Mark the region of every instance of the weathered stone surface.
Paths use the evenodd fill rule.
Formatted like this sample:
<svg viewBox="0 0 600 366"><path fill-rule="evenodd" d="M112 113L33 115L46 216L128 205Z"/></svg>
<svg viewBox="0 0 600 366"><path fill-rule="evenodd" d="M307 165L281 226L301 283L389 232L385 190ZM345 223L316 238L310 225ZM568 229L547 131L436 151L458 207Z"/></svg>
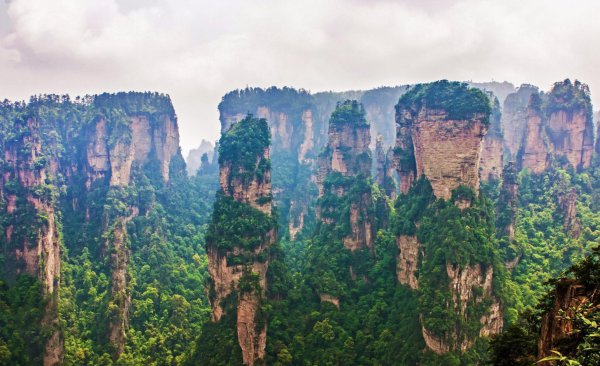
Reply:
<svg viewBox="0 0 600 366"><path fill-rule="evenodd" d="M312 110L308 109L302 113L302 123L304 126L304 137L302 143L300 147L299 158L300 163L307 163L307 155L314 147L314 140L313 119L313 115Z"/></svg>
<svg viewBox="0 0 600 366"><path fill-rule="evenodd" d="M376 140L376 152L375 181L386 194L389 197L393 200L396 196L396 186L394 178L394 156L393 151L390 147L386 152L383 142L384 141L382 136L378 136Z"/></svg>
<svg viewBox="0 0 600 366"><path fill-rule="evenodd" d="M462 268L447 262L446 269L450 283L450 287L455 311L466 319L468 307L485 301L492 301L491 305L479 320L481 324L479 336L487 336L500 333L503 327L502 306L493 293L493 277L494 271L491 265L486 268L479 264ZM455 330L440 337L431 333L423 325L422 333L428 347L436 353L441 354L451 351L465 351L474 344L474 339L469 337L459 329ZM476 287L481 289L480 295L473 291Z"/></svg>
<svg viewBox="0 0 600 366"><path fill-rule="evenodd" d="M517 91L508 95L505 100L503 106L501 121L503 133L503 139L507 154L508 161L514 161L521 147L527 124L528 107L531 94L538 94L538 88L529 84L524 84L519 87Z"/></svg>
<svg viewBox="0 0 600 366"><path fill-rule="evenodd" d="M332 304L338 308L340 307L340 302L338 298L333 296L329 294L320 294L320 301L323 302L327 302Z"/></svg>
<svg viewBox="0 0 600 366"><path fill-rule="evenodd" d="M598 304L598 289L589 289L573 280L564 278L558 282L554 291L554 307L543 315L542 319L540 336L538 342L538 358L547 357L552 349L557 349L561 344L566 345L570 337L576 336L573 332L573 322L572 320L576 310L587 303L593 303Z"/></svg>
<svg viewBox="0 0 600 366"><path fill-rule="evenodd" d="M112 229L111 236L112 240L105 242L106 250L109 254L111 273L111 304L116 306L114 313L111 314L109 321L109 341L115 348L113 356L115 360L123 353L126 340L126 334L129 324L129 311L131 299L131 295L128 286L129 280L127 274L127 267L130 255L127 240L126 224L131 218L118 218Z"/></svg>
<svg viewBox="0 0 600 366"><path fill-rule="evenodd" d="M466 185L478 192L479 188L479 165L482 141L487 129L481 120L467 121L457 121L447 120L444 111L423 111L414 123L412 136L414 147L417 177L423 175L429 179L435 196L439 198L449 199L453 190L462 185Z"/></svg>
<svg viewBox="0 0 600 366"><path fill-rule="evenodd" d="M484 137L483 148L481 155L480 168L480 176L482 181L487 181L493 178L499 179L501 177L503 164L503 142L502 137L489 134Z"/></svg>
<svg viewBox="0 0 600 366"><path fill-rule="evenodd" d="M259 322L259 315L261 311L261 305L266 295L267 281L266 277L269 264L269 248L276 242L276 229L272 228L261 240L261 244L251 251L236 246L232 249L225 250L218 248L214 242L207 242L208 271L212 280L211 294L210 298L212 309L212 320L218 322L229 309L223 308L223 301L234 292L238 295L235 306L237 338L242 352L243 365L254 365L263 361L265 356L267 327L265 322ZM265 146L263 151L255 156L256 160L253 176L248 179L240 178L245 172L246 167L239 166L231 161L222 161L220 168L220 186L224 195L231 197L236 201L246 204L259 210L268 216L272 213L270 169L262 167L261 162L269 159L269 147ZM248 290L240 287L240 281L247 275L257 276L258 282L256 289ZM251 261L228 263L229 258L255 258ZM232 169L240 169L239 174L233 174Z"/></svg>
<svg viewBox="0 0 600 366"><path fill-rule="evenodd" d="M397 244L399 251L397 259L396 272L399 283L406 285L413 289L418 289L418 283L417 272L419 267L420 261L419 257L420 253L419 245L416 236L401 235L397 239Z"/></svg>
<svg viewBox="0 0 600 366"><path fill-rule="evenodd" d="M94 130L89 139L90 141L87 145L87 161L89 168L89 178L90 180L88 184L99 179L103 179L110 170L110 160L108 150L108 135L106 129L106 120L103 117L96 122Z"/></svg>
<svg viewBox="0 0 600 366"><path fill-rule="evenodd" d="M563 214L564 218L564 222L563 226L566 232L570 234L572 237L577 238L581 233L581 223L577 215L577 203L578 195L576 189L572 188L568 193L560 195L558 199L559 206Z"/></svg>
<svg viewBox="0 0 600 366"><path fill-rule="evenodd" d="M546 170L549 165L549 149L544 138L543 123L543 115L539 106L541 102L536 94L532 94L530 102L527 111L526 126L523 138L523 142L518 155L521 169L527 169L533 173L538 174Z"/></svg>
<svg viewBox="0 0 600 366"><path fill-rule="evenodd" d="M370 126L362 115L362 120L358 120L360 113L364 113L361 106L354 101L347 101L341 106L356 108L357 115L352 117L357 119L334 122L332 113L332 120L329 125L328 138L328 143L319 157L318 164L318 172L316 178L319 189L319 197L324 195L324 181L330 173L339 173L345 177L353 177L357 179L365 179L371 175L371 167L372 163L371 152L369 148L370 140ZM342 239L345 247L353 251L367 247L371 249L373 242L373 219L369 213L369 209L372 205L372 198L370 192L357 196L355 201L350 203L350 209L349 222L351 233ZM332 188L332 193L341 198L348 193L343 187L337 186ZM322 221L328 223L335 222L330 218L326 219L322 213L324 209L333 209L319 207L317 214Z"/></svg>
<svg viewBox="0 0 600 366"><path fill-rule="evenodd" d="M146 115L133 115L129 117L130 138L124 135L117 136L112 146L109 146L109 138L107 128L108 121L104 117L99 118L89 136L86 150L88 175L88 189L93 181L104 178L110 172L110 186L125 186L129 184L132 164L136 163L142 165L154 157L159 161L162 179L165 183L169 181L169 168L172 158L179 153L179 134L176 120L167 115L158 116L156 121L153 125Z"/></svg>
<svg viewBox="0 0 600 366"><path fill-rule="evenodd" d="M5 236L8 242L12 242L9 247L13 248L9 254L15 260L17 274L25 272L37 277L42 285L42 294L47 300L41 324L48 333L44 346L43 362L45 366L58 365L62 363L63 353L63 342L60 335L58 313L58 291L60 275L60 245L56 214L53 201L49 197L36 195L33 188L45 185L48 175L55 176L58 165L55 156L51 156L51 161L41 166L37 165L38 158L43 155L38 121L34 118L29 118L22 127L27 129L28 133L22 134L20 139L6 142L4 160L5 167L1 187L12 181L17 181L19 186L24 189L24 197L18 197L14 194L8 195L7 200L6 211L11 222L6 229ZM35 227L31 227L28 235L20 235L16 238L13 234L16 228L22 230L32 224L31 222L21 222L17 210L17 199L23 199L39 217L45 218Z"/></svg>
<svg viewBox="0 0 600 366"><path fill-rule="evenodd" d="M585 110L578 110L572 111L560 110L550 114L548 118L546 132L552 145L553 152L557 155L566 157L567 161L575 168L580 169L588 168L591 164L591 160L594 147L593 124L589 119L590 118Z"/></svg>

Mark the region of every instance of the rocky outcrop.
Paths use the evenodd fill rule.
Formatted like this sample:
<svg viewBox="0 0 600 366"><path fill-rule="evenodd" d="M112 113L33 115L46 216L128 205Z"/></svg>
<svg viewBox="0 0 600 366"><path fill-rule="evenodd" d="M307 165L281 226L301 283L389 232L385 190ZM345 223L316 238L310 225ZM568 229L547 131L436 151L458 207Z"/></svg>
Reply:
<svg viewBox="0 0 600 366"><path fill-rule="evenodd" d="M538 94L532 94L530 100L527 111L526 126L521 147L518 156L519 165L520 169L527 169L533 173L537 174L541 173L547 169L549 165L549 147L544 136L543 119L543 113L541 109L541 100Z"/></svg>
<svg viewBox="0 0 600 366"><path fill-rule="evenodd" d="M418 280L417 275L420 262L420 248L416 236L401 235L397 239L397 244L399 251L397 259L396 271L399 284L400 283L406 285L413 289L418 289Z"/></svg>
<svg viewBox="0 0 600 366"><path fill-rule="evenodd" d="M429 181L437 198L450 199L453 190L462 185L472 188L477 194L479 189L479 169L483 139L488 130L491 110L489 97L482 92L475 93L464 84L449 82L444 80L435 83L418 85L402 96L396 108L397 135L396 146L397 163L401 192L407 192L415 177L425 176ZM454 103L448 103L438 100L434 95L439 92L453 93ZM456 111L458 103L466 110Z"/></svg>
<svg viewBox="0 0 600 366"><path fill-rule="evenodd" d="M340 306L340 302L338 298L333 296L329 294L320 294L320 301L323 302L327 302L332 304L338 308L338 310Z"/></svg>
<svg viewBox="0 0 600 366"><path fill-rule="evenodd" d="M111 270L111 300L109 304L110 315L109 318L109 341L114 348L113 359L117 359L123 353L126 341L126 333L129 326L129 311L131 300L131 295L128 285L130 281L127 274L127 267L130 256L127 237L126 225L130 218L118 218L108 231L110 234L107 241L105 250L109 257Z"/></svg>
<svg viewBox="0 0 600 366"><path fill-rule="evenodd" d="M11 140L4 143L4 166L1 186L6 203L7 224L5 235L7 246L10 250L9 255L14 262L16 274L27 273L38 278L41 285L43 295L47 300L41 322L41 326L49 336L45 339L43 361L45 366L62 364L63 354L63 343L59 328L58 307L58 297L61 261L60 254L59 227L57 221L54 193L51 188L46 186L46 179L56 177L58 162L55 157L57 152L52 147L48 147L50 151L43 152L40 127L35 117L30 117L22 124L18 122L14 128L21 133ZM51 153L49 161L44 157Z"/></svg>
<svg viewBox="0 0 600 366"><path fill-rule="evenodd" d="M538 94L538 88L532 85L524 84L519 87L517 91L508 95L505 100L503 105L501 121L504 145L508 160L514 162L520 149L527 124L528 108L530 98L532 94Z"/></svg>
<svg viewBox="0 0 600 366"><path fill-rule="evenodd" d="M563 222L563 226L566 232L570 234L573 238L577 238L581 233L581 223L577 215L577 205L578 195L576 189L572 188L571 190L564 194L559 195L558 199L558 203L559 207L563 214L564 218Z"/></svg>
<svg viewBox="0 0 600 366"><path fill-rule="evenodd" d="M572 279L562 278L556 285L554 292L554 300L553 305L542 317L540 336L538 342L538 357L541 358L548 356L551 350L558 350L568 354L560 346L569 346L569 339L575 338L579 335L574 332L574 326L573 321L575 313L588 304L598 304L598 298L599 294L597 289L589 288Z"/></svg>
<svg viewBox="0 0 600 366"><path fill-rule="evenodd" d="M450 199L452 191L461 185L466 185L473 188L476 193L479 188L479 166L482 140L488 130L482 120L484 116L479 116L472 120L448 120L447 114L443 111L435 111L423 110L412 123L412 139L414 146L414 154L416 165L416 176L425 176L430 182L435 196L439 198Z"/></svg>
<svg viewBox="0 0 600 366"><path fill-rule="evenodd" d="M263 362L266 348L266 322L260 321L262 301L264 301L267 284L266 276L269 263L269 247L277 241L275 227L271 224L270 229L258 237L246 238L250 241L261 243L255 247L243 247L239 241L223 247L222 241L233 240L228 234L212 234L208 236L206 248L209 260L208 270L212 281L211 289L212 321L217 322L230 313L235 314L238 343L241 349L244 365L254 365ZM251 211L256 210L260 212L260 220L270 220L272 208L271 200L272 196L270 173L268 137L269 133L266 120L258 120L250 116L233 125L223 136L220 141L221 151L226 153L220 157L220 187L223 195L217 198L216 206L224 204L230 199L244 206ZM239 217L222 217L215 215L209 231L221 232L224 225L235 225L234 221ZM236 304L226 306L224 301L235 293ZM240 148L239 144L248 144Z"/></svg>
<svg viewBox="0 0 600 366"><path fill-rule="evenodd" d="M584 169L591 166L594 144L594 128L588 86L577 81L573 82L567 80L555 83L551 91L545 95L541 95L536 92L530 93L530 99L527 109L526 122L517 158L520 169L527 169L534 173L538 174L546 170L553 160L563 166L571 166L576 169Z"/></svg>
<svg viewBox="0 0 600 366"><path fill-rule="evenodd" d="M385 149L382 136L378 136L376 143L376 152L375 181L384 192L389 197L393 200L396 196L396 186L394 178L394 156L392 148Z"/></svg>
<svg viewBox="0 0 600 366"><path fill-rule="evenodd" d="M175 117L164 114L150 116L133 114L128 117L128 122L125 133L120 133L112 131L116 122L108 120L102 116L97 119L95 127L88 135L88 141L86 150L88 177L88 187L95 181L110 176L109 181L111 186L125 186L129 184L132 166L136 164L142 166L152 159L157 160L163 182L167 183L169 179L169 171L170 163L174 156L179 153L179 133Z"/></svg>
<svg viewBox="0 0 600 366"><path fill-rule="evenodd" d="M503 179L497 207L497 229L500 236L506 236L511 243L514 239L516 220L518 205L518 184L516 167L513 162L509 162L504 168L503 173ZM509 268L514 267L517 263L513 263Z"/></svg>
<svg viewBox="0 0 600 366"><path fill-rule="evenodd" d="M493 275L494 271L492 266L485 267L479 264L473 266L461 267L447 263L446 270L450 283L450 290L454 306L454 311L465 319L469 318L468 309L485 301L491 303L484 314L479 319L481 326L478 336L485 337L500 333L503 325L503 317L502 306L493 293ZM421 330L425 341L429 349L438 354L442 354L452 351L465 351L472 346L474 339L463 333L462 329L457 328L441 337L429 332L424 325ZM480 289L475 293L474 289Z"/></svg>
<svg viewBox="0 0 600 366"><path fill-rule="evenodd" d="M553 152L557 155L565 157L570 165L579 169L584 169L590 167L592 158L594 141L593 128L593 123L588 113L585 109L571 110L565 110L561 109L550 113L548 117L546 132L553 147Z"/></svg>
<svg viewBox="0 0 600 366"><path fill-rule="evenodd" d="M487 181L491 179L497 179L501 178L503 166L503 138L501 122L501 114L499 104L497 99L494 99L495 102L491 117L490 125L489 129L484 138L483 143L483 148L481 153L480 168L480 177L482 181Z"/></svg>
<svg viewBox="0 0 600 366"><path fill-rule="evenodd" d="M484 139L483 148L481 156L480 169L480 176L483 181L487 181L493 178L498 179L501 177L503 160L503 139L499 136L487 135Z"/></svg>
<svg viewBox="0 0 600 366"><path fill-rule="evenodd" d="M300 145L299 160L302 163L307 163L307 157L309 153L313 150L314 146L314 132L313 125L314 123L312 110L308 109L303 112L302 117L302 123L304 126L304 134L301 146Z"/></svg>
<svg viewBox="0 0 600 366"><path fill-rule="evenodd" d="M369 147L370 139L370 126L366 121L364 111L358 102L349 100L342 103L339 103L330 120L327 146L319 156L317 182L320 197L330 193L343 200L349 200L350 211L348 216L350 231L343 239L344 246L353 251L367 247L371 249L373 241L373 218L370 212L372 201L370 189L349 197L348 187L353 184L367 184L366 179L370 176L372 160ZM318 215L324 223L335 223L341 218L333 218L328 214L340 208L320 205ZM327 183L327 179L333 179L336 175L348 179L347 183Z"/></svg>

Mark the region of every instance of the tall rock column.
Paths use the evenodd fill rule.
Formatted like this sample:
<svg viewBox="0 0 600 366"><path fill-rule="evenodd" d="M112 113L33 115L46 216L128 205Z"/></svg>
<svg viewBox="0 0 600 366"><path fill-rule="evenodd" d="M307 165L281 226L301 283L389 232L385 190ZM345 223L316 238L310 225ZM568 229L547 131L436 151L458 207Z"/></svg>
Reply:
<svg viewBox="0 0 600 366"><path fill-rule="evenodd" d="M533 173L537 174L541 173L547 169L549 165L549 148L544 137L543 122L542 102L538 93L531 94L527 110L526 125L522 143L519 151L517 157L520 169L527 169Z"/></svg>
<svg viewBox="0 0 600 366"><path fill-rule="evenodd" d="M15 128L21 133L5 143L4 150L4 167L1 186L8 219L4 235L11 255L14 260L12 272L16 274L27 273L38 278L43 296L48 299L40 324L49 336L45 339L43 361L44 366L61 365L63 356L63 342L60 334L58 312L58 288L60 281L60 244L56 213L56 199L57 193L54 187L46 184L47 180L54 180L58 168L57 153L51 145L43 149L38 120L33 116L22 122L17 122Z"/></svg>
<svg viewBox="0 0 600 366"><path fill-rule="evenodd" d="M210 297L213 311L212 318L214 322L220 322L224 316L232 316L236 318L237 338L241 351L243 365L253 365L262 363L265 355L267 329L261 309L267 285L266 277L269 261L269 249L276 239L276 227L272 214L272 198L269 151L270 134L267 122L263 119L256 119L249 115L244 119L234 124L222 137L219 143L220 188L214 208L213 219L209 227L206 240L211 280Z"/></svg>
<svg viewBox="0 0 600 366"><path fill-rule="evenodd" d="M517 91L508 95L505 100L503 106L501 120L503 135L504 146L506 155L508 161L515 161L515 160L520 149L527 124L528 106L531 94L538 94L538 88L529 84L524 84L519 87Z"/></svg>
<svg viewBox="0 0 600 366"><path fill-rule="evenodd" d="M591 104L589 86L578 81L572 82L567 79L562 82L556 82L548 95L545 111L547 116L546 131L555 155L564 157L570 165L577 169L584 169L591 166L591 160L594 148L594 133L593 114Z"/></svg>
<svg viewBox="0 0 600 366"><path fill-rule="evenodd" d="M483 139L490 123L491 104L487 95L462 83L443 81L417 85L401 97L396 108L399 127L397 151L408 165L414 159L417 180L407 192L398 198L396 224L398 249L397 268L398 281L416 291L419 298L422 335L429 350L437 354L464 352L473 345L476 339L498 333L502 327L502 305L494 287L497 268L493 265L497 253L492 243L495 237L491 218L493 214L478 195L479 187L479 166ZM413 150L406 151L406 141L412 141ZM473 229L483 234L477 238L471 236Z"/></svg>
<svg viewBox="0 0 600 366"><path fill-rule="evenodd" d="M484 138L480 164L480 176L481 180L486 181L493 179L498 179L502 176L503 162L503 135L501 125L501 114L498 100L494 96L494 102L489 129Z"/></svg>
<svg viewBox="0 0 600 366"><path fill-rule="evenodd" d="M336 110L332 113L329 123L328 143L319 157L317 182L321 199L319 205L318 214L324 223L337 223L347 215L338 216L339 208L334 202L341 200L348 200L350 211L347 216L349 220L348 224L349 230L343 237L344 246L352 251L364 248L371 248L373 243L373 220L371 190L367 180L370 175L372 162L371 152L369 148L370 139L370 127L365 118L365 113L361 105L356 101L347 101L338 103Z"/></svg>

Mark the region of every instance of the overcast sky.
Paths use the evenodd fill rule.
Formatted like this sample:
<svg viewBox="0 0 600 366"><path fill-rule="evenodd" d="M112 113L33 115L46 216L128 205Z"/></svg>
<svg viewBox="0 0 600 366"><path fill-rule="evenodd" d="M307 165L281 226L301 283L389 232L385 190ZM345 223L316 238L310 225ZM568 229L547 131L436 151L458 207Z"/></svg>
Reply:
<svg viewBox="0 0 600 366"><path fill-rule="evenodd" d="M31 94L50 93L90 94L106 91L161 91L171 95L178 117L184 151L197 146L202 138L216 141L219 131L217 104L226 91L247 86L292 86L313 91L359 89L428 81L444 78L457 80L529 82L548 90L552 82L566 78L577 78L589 84L596 107L600 104L600 1L506 0L307 0L295 1L273 0L51 0L0 0L0 99L27 99Z"/></svg>

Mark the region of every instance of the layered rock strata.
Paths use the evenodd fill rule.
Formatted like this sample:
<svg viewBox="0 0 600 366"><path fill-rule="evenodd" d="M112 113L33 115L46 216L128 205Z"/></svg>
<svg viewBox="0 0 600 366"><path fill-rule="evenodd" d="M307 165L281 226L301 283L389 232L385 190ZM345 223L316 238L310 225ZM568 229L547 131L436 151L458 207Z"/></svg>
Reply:
<svg viewBox="0 0 600 366"><path fill-rule="evenodd" d="M269 249L276 239L275 227L271 223L271 228L259 237L249 237L244 239L260 243L253 247L244 247L239 243L232 243L233 247L220 247L220 240L232 240L225 234L216 234L207 238L208 269L212 280L211 290L212 320L218 323L224 315L235 314L238 343L240 347L244 365L255 365L263 362L266 348L266 322L259 321L261 304L264 299L267 285L266 278L269 262ZM264 119L259 120L249 117L233 125L223 136L220 142L220 185L222 196L218 197L215 206L231 200L239 207L246 207L241 215L256 215L270 222L272 207L272 197L268 138L253 140L254 136L241 137L239 141L235 137L236 131L251 133L258 131L263 137L269 135L267 123ZM230 222L222 222L217 220L235 221L241 217L219 218L214 216L211 230L219 231L223 225L234 225ZM233 306L225 307L225 300L235 293L237 301ZM245 148L236 144L248 144Z"/></svg>

